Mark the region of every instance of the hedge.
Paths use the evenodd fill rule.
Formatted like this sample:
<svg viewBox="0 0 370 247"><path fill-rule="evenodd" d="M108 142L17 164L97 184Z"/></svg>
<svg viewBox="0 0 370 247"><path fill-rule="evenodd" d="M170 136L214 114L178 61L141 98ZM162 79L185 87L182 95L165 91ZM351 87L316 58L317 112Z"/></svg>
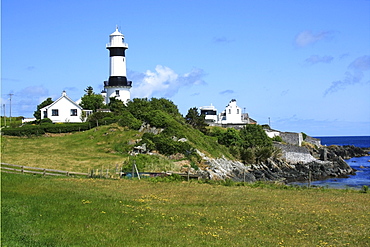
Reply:
<svg viewBox="0 0 370 247"><path fill-rule="evenodd" d="M35 136L41 135L47 133L66 133L78 131L82 131L90 129L96 126L93 126L89 123L68 123L64 124L53 124L31 125L25 125L21 127L15 128L3 128L0 132L4 135L19 136L28 136L37 135Z"/></svg>

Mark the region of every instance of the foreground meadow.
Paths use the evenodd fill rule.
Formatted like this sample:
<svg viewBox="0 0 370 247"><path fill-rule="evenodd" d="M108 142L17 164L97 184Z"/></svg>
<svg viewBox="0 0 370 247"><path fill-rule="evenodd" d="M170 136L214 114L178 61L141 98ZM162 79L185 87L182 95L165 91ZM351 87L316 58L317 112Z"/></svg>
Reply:
<svg viewBox="0 0 370 247"><path fill-rule="evenodd" d="M2 246L369 246L370 195L349 190L309 189L283 189L242 186L225 186L183 182L157 182L130 180L79 179L73 178L55 178L2 173L2 220Z"/></svg>

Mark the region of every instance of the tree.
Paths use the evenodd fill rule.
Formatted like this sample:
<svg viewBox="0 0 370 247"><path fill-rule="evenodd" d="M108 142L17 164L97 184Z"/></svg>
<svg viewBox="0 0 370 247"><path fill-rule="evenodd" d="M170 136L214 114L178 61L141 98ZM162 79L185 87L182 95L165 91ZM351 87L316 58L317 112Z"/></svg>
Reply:
<svg viewBox="0 0 370 247"><path fill-rule="evenodd" d="M185 117L185 119L186 123L190 124L192 127L197 129L204 133L207 131L206 126L208 126L208 125L205 121L205 116L200 114L199 113L197 108L195 107L189 109L187 114Z"/></svg>
<svg viewBox="0 0 370 247"><path fill-rule="evenodd" d="M33 113L35 114L33 114L36 119L40 120L41 118L41 110L40 112L41 108L42 108L51 104L54 102L51 98L47 98L47 99L42 102L42 103L37 106L37 110Z"/></svg>
<svg viewBox="0 0 370 247"><path fill-rule="evenodd" d="M88 86L84 91L85 91L86 95L90 96L90 95L94 94L93 89L93 87L92 86Z"/></svg>
<svg viewBox="0 0 370 247"><path fill-rule="evenodd" d="M100 95L93 92L93 88L90 86L88 86L84 91L86 92L84 96L81 98L81 102L80 105L83 109L87 110L91 110L96 113L97 109L100 109L105 106L104 105L103 100L104 100L103 96Z"/></svg>
<svg viewBox="0 0 370 247"><path fill-rule="evenodd" d="M267 135L263 129L260 125L256 125L248 124L250 125L245 125L240 131L240 136L242 140L242 144L243 148L251 148L259 146L262 147L271 147L272 145L272 141Z"/></svg>
<svg viewBox="0 0 370 247"><path fill-rule="evenodd" d="M219 136L218 141L219 143L228 147L233 146L239 146L241 143L241 138L239 134L239 131L233 128L229 128Z"/></svg>
<svg viewBox="0 0 370 247"><path fill-rule="evenodd" d="M108 105L111 112L120 113L122 113L125 109L126 107L122 101L114 97L110 97L110 101Z"/></svg>

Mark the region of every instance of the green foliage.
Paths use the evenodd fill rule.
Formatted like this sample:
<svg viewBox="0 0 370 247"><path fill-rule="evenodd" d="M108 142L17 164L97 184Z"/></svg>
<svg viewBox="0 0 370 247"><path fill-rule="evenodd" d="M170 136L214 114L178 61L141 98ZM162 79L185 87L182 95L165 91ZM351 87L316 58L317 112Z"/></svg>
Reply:
<svg viewBox="0 0 370 247"><path fill-rule="evenodd" d="M256 159L255 150L252 148L241 148L240 151L240 157L242 161L246 164L251 164L255 163Z"/></svg>
<svg viewBox="0 0 370 247"><path fill-rule="evenodd" d="M133 164L135 163L139 172L164 172L172 170L174 170L174 166L173 162L170 161L161 156L155 155L137 154L139 155L132 156L123 163L122 170L126 173L131 173Z"/></svg>
<svg viewBox="0 0 370 247"><path fill-rule="evenodd" d="M87 110L91 110L94 112L98 111L96 110L99 109L100 109L104 107L104 102L103 104L104 99L102 95L98 94L96 94L93 92L93 88L90 86L85 89L86 94L81 98L81 102L80 105L83 109Z"/></svg>
<svg viewBox="0 0 370 247"><path fill-rule="evenodd" d="M303 140L306 140L307 136L307 134L303 132L301 132L302 134Z"/></svg>
<svg viewBox="0 0 370 247"><path fill-rule="evenodd" d="M245 125L240 131L240 136L242 140L242 146L245 148L252 148L257 146L268 147L272 146L272 142L263 129L260 125L256 125L248 124L250 125Z"/></svg>
<svg viewBox="0 0 370 247"><path fill-rule="evenodd" d="M219 143L228 147L233 146L238 146L242 144L242 140L239 134L239 131L233 128L228 128L226 131L226 132L221 133L221 134L218 139Z"/></svg>
<svg viewBox="0 0 370 247"><path fill-rule="evenodd" d="M129 111L125 110L123 111L122 111L119 117L119 119L118 124L121 126L125 126L131 129L136 130L140 129L140 128L142 124L142 120L141 122L140 120L135 118Z"/></svg>
<svg viewBox="0 0 370 247"><path fill-rule="evenodd" d="M360 191L362 193L368 193L369 189L370 188L366 185L363 185Z"/></svg>
<svg viewBox="0 0 370 247"><path fill-rule="evenodd" d="M155 135L152 140L155 145L155 149L159 151L162 154L166 155L170 155L174 154L181 153L185 155L190 155L195 152L191 145L187 142L183 142L175 141L172 139L162 134L158 134L160 135Z"/></svg>
<svg viewBox="0 0 370 247"><path fill-rule="evenodd" d="M221 135L227 131L227 129L225 128L220 127L216 126L211 126L213 127L208 127L208 130L207 135L217 137L217 139L219 139Z"/></svg>
<svg viewBox="0 0 370 247"><path fill-rule="evenodd" d="M34 136L32 135L38 136L47 133L66 133L78 131L82 131L87 130L91 128L91 124L89 123L66 123L60 124L44 123L40 125L25 125L21 127L17 128L5 128L1 130L1 131L3 135L18 136Z"/></svg>
<svg viewBox="0 0 370 247"><path fill-rule="evenodd" d="M52 122L52 120L48 118L43 118L45 119L41 119L39 123L42 124L51 124Z"/></svg>
<svg viewBox="0 0 370 247"><path fill-rule="evenodd" d="M110 97L110 101L108 105L109 108L111 112L114 112L116 114L120 114L127 108L122 101L114 97Z"/></svg>
<svg viewBox="0 0 370 247"><path fill-rule="evenodd" d="M193 128L200 130L202 133L206 133L207 131L206 126L208 126L208 125L205 120L205 115L201 115L196 107L194 107L189 109L187 114L185 117L185 119L186 123L190 124Z"/></svg>
<svg viewBox="0 0 370 247"><path fill-rule="evenodd" d="M145 117L145 122L149 123L152 127L153 126L160 128L163 128L168 127L172 119L170 115L168 113L158 110L152 110L148 112Z"/></svg>
<svg viewBox="0 0 370 247"><path fill-rule="evenodd" d="M105 118L113 118L114 116L114 114L110 112L96 112L94 113L88 117L87 121L94 125L98 122Z"/></svg>
<svg viewBox="0 0 370 247"><path fill-rule="evenodd" d="M177 182L184 181L185 179L179 175L177 174L172 174L168 176L162 176L152 177L148 179L151 182L157 183L160 182Z"/></svg>
<svg viewBox="0 0 370 247"><path fill-rule="evenodd" d="M273 141L278 142L282 142L283 141L281 137L279 136L274 136L274 137L270 139Z"/></svg>
<svg viewBox="0 0 370 247"><path fill-rule="evenodd" d="M33 113L35 114L33 114L36 119L41 119L41 113L40 109L53 103L54 101L49 97L37 106L37 110Z"/></svg>

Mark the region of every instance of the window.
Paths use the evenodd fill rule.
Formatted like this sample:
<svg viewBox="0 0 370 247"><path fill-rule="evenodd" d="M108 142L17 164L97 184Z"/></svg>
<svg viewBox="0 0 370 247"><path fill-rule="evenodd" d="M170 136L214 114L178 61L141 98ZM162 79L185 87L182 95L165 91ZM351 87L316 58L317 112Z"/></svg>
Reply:
<svg viewBox="0 0 370 247"><path fill-rule="evenodd" d="M119 96L119 90L114 91L116 92L116 96Z"/></svg>
<svg viewBox="0 0 370 247"><path fill-rule="evenodd" d="M237 109L237 114L239 114L239 109Z"/></svg>
<svg viewBox="0 0 370 247"><path fill-rule="evenodd" d="M44 111L43 114L44 118L45 118L49 117L47 115L47 111Z"/></svg>
<svg viewBox="0 0 370 247"><path fill-rule="evenodd" d="M231 114L231 109L229 109L229 114Z"/></svg>
<svg viewBox="0 0 370 247"><path fill-rule="evenodd" d="M59 116L59 112L58 109L52 109L52 116Z"/></svg>
<svg viewBox="0 0 370 247"><path fill-rule="evenodd" d="M71 109L70 111L70 115L73 116L77 116L77 109Z"/></svg>

